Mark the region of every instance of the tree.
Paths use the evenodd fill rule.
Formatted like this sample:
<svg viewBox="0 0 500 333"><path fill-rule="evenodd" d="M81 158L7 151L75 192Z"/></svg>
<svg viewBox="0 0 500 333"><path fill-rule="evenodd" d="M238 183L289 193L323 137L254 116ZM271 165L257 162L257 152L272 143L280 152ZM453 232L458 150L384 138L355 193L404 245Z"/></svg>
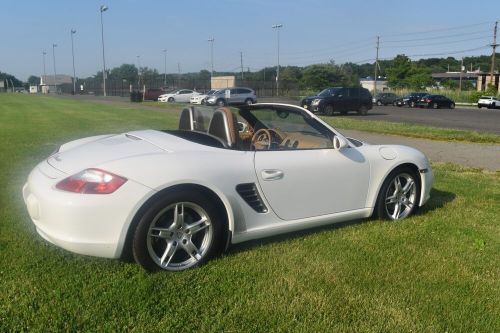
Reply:
<svg viewBox="0 0 500 333"><path fill-rule="evenodd" d="M336 86L346 86L359 85L359 80L349 75L340 70L339 66L332 64L320 64L316 65L312 65L305 68L302 78L301 83L304 88L308 89L317 90L321 90L327 87Z"/></svg>
<svg viewBox="0 0 500 333"><path fill-rule="evenodd" d="M32 86L36 86L40 84L40 77L32 75L28 78L27 83Z"/></svg>
<svg viewBox="0 0 500 333"><path fill-rule="evenodd" d="M397 88L402 88L406 87L406 80L412 67L411 61L406 55L402 54L403 55L397 55L393 61L392 66L386 69L388 84L390 87Z"/></svg>
<svg viewBox="0 0 500 333"><path fill-rule="evenodd" d="M137 82L138 78L138 71L137 67L133 64L123 64L119 67L116 67L111 70L109 76L114 79L121 80L125 79L129 82ZM101 78L102 76L102 71L101 73Z"/></svg>

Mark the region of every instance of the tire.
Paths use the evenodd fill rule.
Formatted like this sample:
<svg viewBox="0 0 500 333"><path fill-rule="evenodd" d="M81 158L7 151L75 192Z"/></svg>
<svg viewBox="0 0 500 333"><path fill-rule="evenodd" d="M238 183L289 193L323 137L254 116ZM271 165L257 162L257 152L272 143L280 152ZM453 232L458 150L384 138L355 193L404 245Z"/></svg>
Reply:
<svg viewBox="0 0 500 333"><path fill-rule="evenodd" d="M358 111L359 114L363 116L366 116L368 111L368 109L365 105L361 105Z"/></svg>
<svg viewBox="0 0 500 333"><path fill-rule="evenodd" d="M334 114L334 109L332 105L328 105L326 106L325 106L324 110L324 114L328 116L333 116Z"/></svg>
<svg viewBox="0 0 500 333"><path fill-rule="evenodd" d="M455 109L455 103L451 103L450 105L450 109Z"/></svg>
<svg viewBox="0 0 500 333"><path fill-rule="evenodd" d="M411 215L417 209L420 196L420 181L419 179L413 170L407 167L401 167L392 171L385 180L380 190L377 200L375 213L378 218L388 220L398 220L403 219ZM397 185L399 178L399 190ZM404 188L408 186L406 190Z"/></svg>
<svg viewBox="0 0 500 333"><path fill-rule="evenodd" d="M216 101L216 105L220 107L222 107L226 106L226 104L224 100L222 99L220 99Z"/></svg>
<svg viewBox="0 0 500 333"><path fill-rule="evenodd" d="M253 100L250 98L249 98L245 100L245 104L248 105L252 105L253 104Z"/></svg>
<svg viewBox="0 0 500 333"><path fill-rule="evenodd" d="M480 105L478 105L478 108L481 109L483 107Z"/></svg>
<svg viewBox="0 0 500 333"><path fill-rule="evenodd" d="M202 265L215 256L222 252L225 242L225 224L221 212L218 212L216 206L205 196L198 192L180 190L162 196L147 209L140 219L133 233L132 246L132 253L135 261L146 270L151 272L160 270L179 271ZM177 213L179 225L175 225L174 215ZM181 211L183 218L179 218Z"/></svg>
<svg viewBox="0 0 500 333"><path fill-rule="evenodd" d="M379 106L385 105L379 100L377 102L378 107Z"/></svg>
<svg viewBox="0 0 500 333"><path fill-rule="evenodd" d="M438 109L439 107L439 105L438 104L434 102L432 105L433 110L434 109Z"/></svg>
<svg viewBox="0 0 500 333"><path fill-rule="evenodd" d="M409 107L414 108L416 105L417 104L413 101L409 103Z"/></svg>
<svg viewBox="0 0 500 333"><path fill-rule="evenodd" d="M169 103L175 102L175 99L173 97L169 97L171 98L168 98L168 102L171 102Z"/></svg>

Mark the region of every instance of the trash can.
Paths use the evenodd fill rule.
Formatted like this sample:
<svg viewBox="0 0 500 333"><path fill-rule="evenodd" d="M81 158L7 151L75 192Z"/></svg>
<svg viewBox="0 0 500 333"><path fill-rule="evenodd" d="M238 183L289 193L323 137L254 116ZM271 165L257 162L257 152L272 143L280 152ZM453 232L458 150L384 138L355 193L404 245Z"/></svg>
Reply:
<svg viewBox="0 0 500 333"><path fill-rule="evenodd" d="M131 102L135 102L139 103L142 102L143 98L143 94L139 91L132 91L130 94L130 100Z"/></svg>

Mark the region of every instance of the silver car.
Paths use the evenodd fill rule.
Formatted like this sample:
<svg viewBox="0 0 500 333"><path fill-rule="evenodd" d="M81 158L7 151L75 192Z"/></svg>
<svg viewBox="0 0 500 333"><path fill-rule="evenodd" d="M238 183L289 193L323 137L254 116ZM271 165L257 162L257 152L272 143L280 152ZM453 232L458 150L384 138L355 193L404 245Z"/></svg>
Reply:
<svg viewBox="0 0 500 333"><path fill-rule="evenodd" d="M257 99L255 91L249 88L239 87L235 87L233 88L229 88L216 91L213 95L209 95L206 101L206 105L213 105L224 106L232 104L245 104L249 105L257 102Z"/></svg>

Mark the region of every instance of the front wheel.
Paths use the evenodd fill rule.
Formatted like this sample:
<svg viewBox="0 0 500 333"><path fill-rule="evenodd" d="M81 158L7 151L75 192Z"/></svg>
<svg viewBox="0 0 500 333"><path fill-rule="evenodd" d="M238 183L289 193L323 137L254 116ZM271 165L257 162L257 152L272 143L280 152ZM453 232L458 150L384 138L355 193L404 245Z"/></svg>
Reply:
<svg viewBox="0 0 500 333"><path fill-rule="evenodd" d="M380 100L378 102L377 100L377 105L380 106L384 105L383 104Z"/></svg>
<svg viewBox="0 0 500 333"><path fill-rule="evenodd" d="M455 103L451 103L450 105L450 109L455 109Z"/></svg>
<svg viewBox="0 0 500 333"><path fill-rule="evenodd" d="M433 103L432 105L433 109L438 109L439 107L440 106L436 103Z"/></svg>
<svg viewBox="0 0 500 333"><path fill-rule="evenodd" d="M360 106L360 107L358 111L359 114L364 116L367 115L368 109L365 105L364 105Z"/></svg>
<svg viewBox="0 0 500 333"><path fill-rule="evenodd" d="M412 103L411 101L409 105L412 109L413 108L416 106L416 103L412 101Z"/></svg>
<svg viewBox="0 0 500 333"><path fill-rule="evenodd" d="M327 105L326 107L325 105L324 111L325 115L329 116L333 116L334 112L334 109L332 105Z"/></svg>
<svg viewBox="0 0 500 333"><path fill-rule="evenodd" d="M213 204L204 196L198 193L183 190L165 195L152 204L139 221L134 233L132 245L132 251L135 261L148 271L166 270L171 271L180 271L201 265L222 251L224 235L223 226L221 215Z"/></svg>
<svg viewBox="0 0 500 333"><path fill-rule="evenodd" d="M220 100L217 100L216 104L218 105L216 106L222 107L226 105L225 101L223 99L219 99Z"/></svg>
<svg viewBox="0 0 500 333"><path fill-rule="evenodd" d="M245 100L245 104L248 105L252 105L253 104L253 100L249 98Z"/></svg>
<svg viewBox="0 0 500 333"><path fill-rule="evenodd" d="M420 183L415 173L410 168L399 168L390 173L384 182L382 186L377 200L376 211L378 217L383 219L398 220L408 217L416 210L420 195Z"/></svg>
<svg viewBox="0 0 500 333"><path fill-rule="evenodd" d="M169 99L168 97L168 102L172 102L171 103L175 101L176 100L172 97L170 97Z"/></svg>

